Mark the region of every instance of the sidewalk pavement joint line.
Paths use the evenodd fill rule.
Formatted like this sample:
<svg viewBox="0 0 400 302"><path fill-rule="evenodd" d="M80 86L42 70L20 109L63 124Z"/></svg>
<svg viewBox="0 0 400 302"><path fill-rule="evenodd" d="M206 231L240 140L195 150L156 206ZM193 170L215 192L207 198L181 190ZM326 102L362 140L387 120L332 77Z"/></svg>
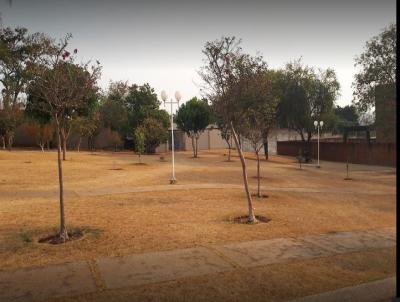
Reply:
<svg viewBox="0 0 400 302"><path fill-rule="evenodd" d="M333 248L327 247L320 243L315 241L316 240L312 240L305 238L301 238L301 237L297 239L305 243L311 244L325 251L335 254L341 254L343 253Z"/></svg>
<svg viewBox="0 0 400 302"><path fill-rule="evenodd" d="M388 300L394 297L395 293L396 281L396 277L390 277L388 278L382 279L341 288L312 295L297 298L289 300L286 300L286 302L357 302L379 302Z"/></svg>
<svg viewBox="0 0 400 302"><path fill-rule="evenodd" d="M216 249L215 248L214 246L200 245L201 246L209 250L221 258L225 261L232 265L234 269L245 268L239 264L235 261L221 252Z"/></svg>
<svg viewBox="0 0 400 302"><path fill-rule="evenodd" d="M87 261L92 277L95 283L96 287L100 292L106 290L106 284L98 268L98 267L97 263L95 259L91 259Z"/></svg>

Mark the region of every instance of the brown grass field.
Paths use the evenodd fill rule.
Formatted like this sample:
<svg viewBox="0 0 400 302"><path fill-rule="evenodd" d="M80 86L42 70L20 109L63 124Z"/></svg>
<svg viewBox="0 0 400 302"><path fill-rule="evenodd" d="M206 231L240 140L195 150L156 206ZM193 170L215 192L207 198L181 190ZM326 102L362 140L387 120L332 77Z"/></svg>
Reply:
<svg viewBox="0 0 400 302"><path fill-rule="evenodd" d="M253 198L256 214L267 216L272 221L253 225L231 223L231 218L248 213L244 189L227 186L242 184L241 167L237 156L232 163L226 161L225 151L199 152L200 158L193 160L191 152L178 152L176 156L176 174L178 185L215 184L216 188L208 189L156 190L157 186L168 186L171 173L170 154L165 155L167 161L161 162L158 155L142 157L145 165L137 165L137 156L128 152L79 152L68 152L64 165L66 222L68 228L83 228L87 232L83 238L63 245L38 244L37 239L57 229L59 218L57 191L58 187L56 152L46 152L17 150L12 152L0 151L0 270L12 270L27 266L61 263L78 260L89 260L104 256L113 256L207 245L341 231L362 230L395 226L395 168L351 165L350 180L346 181L345 163L321 162L321 170L306 164L301 171L293 158L272 156L269 161L262 161L262 191L270 197L263 199ZM130 289L111 291L83 296L80 301L121 301L118 297L136 296L156 300L160 293L174 301L191 291L199 295L199 301L210 301L215 298L232 302L235 295L244 295L256 302L258 295L268 294L276 300L327 290L395 275L395 248L378 250L284 264L277 264L245 271L238 271L220 274L217 281L199 277ZM254 191L256 184L256 163L248 153L249 182ZM230 296L220 296L222 285L233 283ZM279 292L281 283L292 290ZM86 192L102 192L101 196L90 196ZM210 291L194 288L197 283ZM149 192L127 192L144 189ZM267 275L269 282L260 283ZM73 301L67 298L55 301ZM253 296L246 295L250 290Z"/></svg>

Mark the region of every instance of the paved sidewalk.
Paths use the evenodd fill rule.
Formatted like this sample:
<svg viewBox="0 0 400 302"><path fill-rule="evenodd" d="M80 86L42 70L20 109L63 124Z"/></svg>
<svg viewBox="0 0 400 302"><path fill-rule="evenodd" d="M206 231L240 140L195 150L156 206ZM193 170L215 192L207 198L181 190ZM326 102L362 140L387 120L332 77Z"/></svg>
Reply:
<svg viewBox="0 0 400 302"><path fill-rule="evenodd" d="M381 302L387 299L388 301L395 296L396 280L397 278L394 277L385 279L366 283L351 287L344 288L334 291L327 292L315 295L305 297L298 299L287 301L290 302Z"/></svg>
<svg viewBox="0 0 400 302"><path fill-rule="evenodd" d="M205 275L234 270L239 267L252 267L297 260L307 259L338 254L395 246L395 228L349 232L331 233L293 238L281 238L192 248L132 255L112 258L108 257L98 259L93 263L106 289L114 289L179 279L184 277ZM40 301L51 297L75 295L93 292L101 289L97 287L88 262L77 262L58 265L23 269L15 271L0 271L0 301L16 302L29 301Z"/></svg>

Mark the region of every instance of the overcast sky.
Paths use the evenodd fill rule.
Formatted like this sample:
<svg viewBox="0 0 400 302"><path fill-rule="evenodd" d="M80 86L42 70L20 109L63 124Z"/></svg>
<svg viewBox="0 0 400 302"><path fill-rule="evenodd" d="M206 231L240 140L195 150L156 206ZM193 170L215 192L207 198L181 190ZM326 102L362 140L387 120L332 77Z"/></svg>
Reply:
<svg viewBox="0 0 400 302"><path fill-rule="evenodd" d="M258 1L254 0L242 1L161 1L153 1L83 0L79 1L67 0L12 0L11 6L8 0L0 0L0 10L4 26L25 26L32 32L37 31L44 32L55 38L61 38L68 32L72 33L71 49L78 48L80 60L98 59L104 68L100 85L105 89L110 80L127 80L131 83L141 84L147 82L155 89L158 95L163 88L172 96L176 90L180 90L185 100L199 94L200 77L196 73L202 65L202 49L206 41L218 39L223 35L234 35L243 39L242 45L245 51L254 54L258 51L262 54L270 67L275 68L283 67L288 61L302 57L305 64L318 68L332 67L336 72L341 85L341 95L337 101L339 105L350 104L352 97L351 85L355 71L354 64L354 57L362 52L366 41L378 33L391 22L395 22L396 0L356 1L352 0L327 1L323 0L307 1Z"/></svg>

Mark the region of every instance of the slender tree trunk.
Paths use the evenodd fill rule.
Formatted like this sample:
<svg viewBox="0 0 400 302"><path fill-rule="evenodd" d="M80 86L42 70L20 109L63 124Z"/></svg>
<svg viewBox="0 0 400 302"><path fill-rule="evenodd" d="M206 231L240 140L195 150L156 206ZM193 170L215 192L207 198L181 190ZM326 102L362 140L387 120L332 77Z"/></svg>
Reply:
<svg viewBox="0 0 400 302"><path fill-rule="evenodd" d="M238 137L234 129L232 121L230 125L232 133L240 159L242 167L243 179L248 202L248 209L249 213L248 222L253 224L256 220L252 203L252 200L251 195L249 190L248 179L247 175L245 159L240 146Z"/></svg>
<svg viewBox="0 0 400 302"><path fill-rule="evenodd" d="M142 163L141 158L141 153L139 153L139 163L141 164Z"/></svg>
<svg viewBox="0 0 400 302"><path fill-rule="evenodd" d="M260 163L259 152L257 149L256 153L257 161L257 180L258 184L256 185L258 185L257 190L257 195L260 199L261 197L260 180Z"/></svg>
<svg viewBox="0 0 400 302"><path fill-rule="evenodd" d="M92 136L91 143L91 147L94 152L95 150L96 137L94 136Z"/></svg>
<svg viewBox="0 0 400 302"><path fill-rule="evenodd" d="M48 139L46 143L47 145L47 149L49 152L50 148L50 143Z"/></svg>
<svg viewBox="0 0 400 302"><path fill-rule="evenodd" d="M57 116L56 115L57 131L57 145L58 165L59 185L60 217L60 231L59 235L61 239L65 242L67 239L68 241L68 235L65 224L64 202L63 177L62 164L61 154L62 150L62 148L61 133Z"/></svg>
<svg viewBox="0 0 400 302"><path fill-rule="evenodd" d="M228 157L228 161L231 161L231 147L229 143Z"/></svg>
<svg viewBox="0 0 400 302"><path fill-rule="evenodd" d="M80 135L77 147L77 151L80 152L80 146L82 141L82 137Z"/></svg>
<svg viewBox="0 0 400 302"><path fill-rule="evenodd" d="M195 159L196 157L196 152L195 143L195 139L193 135L191 138L192 142L193 156Z"/></svg>
<svg viewBox="0 0 400 302"><path fill-rule="evenodd" d="M195 145L196 149L196 159L198 156L198 141L199 137L197 135L196 137Z"/></svg>
<svg viewBox="0 0 400 302"><path fill-rule="evenodd" d="M268 140L265 140L263 144L264 148L265 158L267 161L269 157L268 150Z"/></svg>
<svg viewBox="0 0 400 302"><path fill-rule="evenodd" d="M5 136L2 136L2 149L5 150L6 149L6 145Z"/></svg>
<svg viewBox="0 0 400 302"><path fill-rule="evenodd" d="M8 134L7 139L7 147L10 152L12 150L13 140L13 134Z"/></svg>
<svg viewBox="0 0 400 302"><path fill-rule="evenodd" d="M44 152L44 149L45 143L41 142L40 144L39 142L39 145L41 149L42 152Z"/></svg>
<svg viewBox="0 0 400 302"><path fill-rule="evenodd" d="M67 144L65 134L64 134L62 138L62 160L65 161L66 159L66 154L67 146L66 146Z"/></svg>

